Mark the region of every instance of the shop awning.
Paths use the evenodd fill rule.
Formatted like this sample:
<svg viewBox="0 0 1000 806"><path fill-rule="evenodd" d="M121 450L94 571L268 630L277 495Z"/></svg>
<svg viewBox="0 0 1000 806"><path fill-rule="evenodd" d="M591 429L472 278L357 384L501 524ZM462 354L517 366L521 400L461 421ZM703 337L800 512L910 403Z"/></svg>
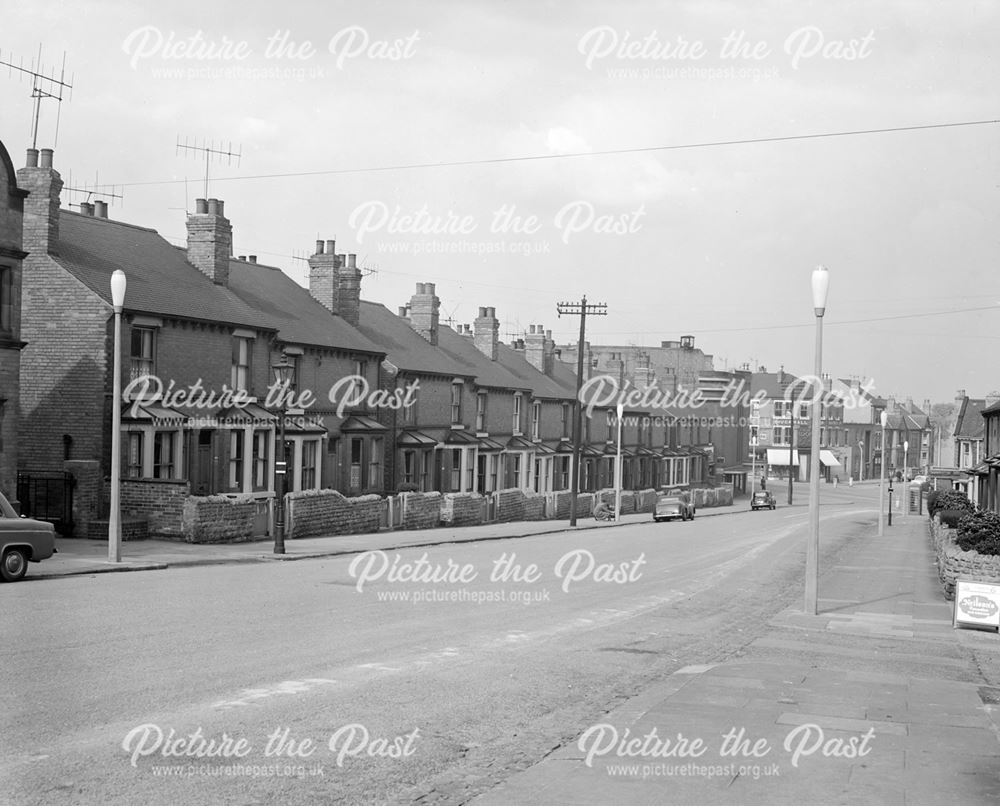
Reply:
<svg viewBox="0 0 1000 806"><path fill-rule="evenodd" d="M767 464L777 466L788 466L789 462L789 450L784 448L767 448ZM791 451L791 465L797 467L799 464L799 457L797 448Z"/></svg>
<svg viewBox="0 0 1000 806"><path fill-rule="evenodd" d="M841 464L834 454L831 451L820 449L820 461L824 466L829 467L840 466Z"/></svg>

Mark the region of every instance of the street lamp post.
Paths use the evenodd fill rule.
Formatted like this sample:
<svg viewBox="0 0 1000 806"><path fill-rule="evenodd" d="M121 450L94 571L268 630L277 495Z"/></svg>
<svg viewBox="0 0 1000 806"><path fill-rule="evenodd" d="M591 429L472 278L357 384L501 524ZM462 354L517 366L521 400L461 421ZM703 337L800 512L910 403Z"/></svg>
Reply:
<svg viewBox="0 0 1000 806"><path fill-rule="evenodd" d="M275 471L276 479L275 527L273 554L285 554L284 538L285 524L285 496L287 488L287 468L285 444L285 416L287 391L294 365L288 361L287 355L282 351L281 361L272 366L279 389L279 439L276 451Z"/></svg>
<svg viewBox="0 0 1000 806"><path fill-rule="evenodd" d="M805 613L815 615L818 610L818 575L819 529L820 416L822 385L822 320L825 312L829 280L829 273L826 267L820 265L812 272L812 290L816 325L814 383L812 414L812 429L810 459L810 537L807 546L805 592Z"/></svg>
<svg viewBox="0 0 1000 806"><path fill-rule="evenodd" d="M795 402L790 399L789 405L790 409L789 451L788 470L788 504L790 507L793 503L793 470L794 448L796 428L795 427Z"/></svg>
<svg viewBox="0 0 1000 806"><path fill-rule="evenodd" d="M884 525L885 509L884 505L885 491L885 476L886 440L885 433L888 417L887 412L883 410L880 415L881 433L880 474L879 503L878 532L878 536L884 536Z"/></svg>
<svg viewBox="0 0 1000 806"><path fill-rule="evenodd" d="M909 503L909 485L908 462L908 440L904 440L904 455L903 488L901 508L901 517L905 516Z"/></svg>
<svg viewBox="0 0 1000 806"><path fill-rule="evenodd" d="M616 409L617 417L617 452L615 478L615 489L616 489L614 518L617 522L621 509L622 466L622 423L624 407L622 402L618 402Z"/></svg>
<svg viewBox="0 0 1000 806"><path fill-rule="evenodd" d="M112 414L111 455L111 485L108 541L109 545L108 562L117 563L121 561L120 469L121 457L121 360L120 353L121 331L121 320L127 283L126 276L122 270L115 270L111 277L111 292L114 315Z"/></svg>
<svg viewBox="0 0 1000 806"><path fill-rule="evenodd" d="M865 443L862 439L858 444L859 450L859 482L864 482L864 467L865 463L864 448Z"/></svg>

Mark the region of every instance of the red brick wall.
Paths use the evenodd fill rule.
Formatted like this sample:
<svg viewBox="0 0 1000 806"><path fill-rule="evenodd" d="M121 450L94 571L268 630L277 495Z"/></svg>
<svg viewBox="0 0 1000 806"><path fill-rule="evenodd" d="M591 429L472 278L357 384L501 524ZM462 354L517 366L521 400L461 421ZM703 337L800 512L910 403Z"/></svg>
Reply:
<svg viewBox="0 0 1000 806"><path fill-rule="evenodd" d="M18 465L19 398L20 351L18 342L20 338L21 259L0 254L0 267L9 267L12 272L12 319L10 332L0 332L0 399L7 399L0 412L0 489L11 501L16 498L16 473ZM14 251L21 251L23 218L22 214L23 200L18 191L16 178L8 176L14 169L4 145L0 142L0 247Z"/></svg>
<svg viewBox="0 0 1000 806"><path fill-rule="evenodd" d="M110 391L109 364L112 335L111 308L48 256L32 254L24 262L22 337L29 344L21 353L21 419L18 444L21 467L33 469L61 470L64 457L64 433L73 438L70 459L101 459L109 468L109 449L105 450L103 435L110 422L110 403L105 394Z"/></svg>
<svg viewBox="0 0 1000 806"><path fill-rule="evenodd" d="M121 486L121 509L124 517L144 518L148 520L150 534L155 536L180 537L183 533L184 502L190 494L190 488L187 481L158 480L123 480Z"/></svg>

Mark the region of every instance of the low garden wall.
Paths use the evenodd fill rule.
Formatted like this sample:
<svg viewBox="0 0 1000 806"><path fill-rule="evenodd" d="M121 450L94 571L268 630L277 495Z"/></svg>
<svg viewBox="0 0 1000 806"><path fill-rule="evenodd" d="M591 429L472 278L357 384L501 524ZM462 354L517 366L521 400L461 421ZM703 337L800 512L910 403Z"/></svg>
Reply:
<svg viewBox="0 0 1000 806"><path fill-rule="evenodd" d="M401 529L421 529L437 527L441 524L442 495L438 492L423 493L415 492L401 493L402 509Z"/></svg>
<svg viewBox="0 0 1000 806"><path fill-rule="evenodd" d="M442 524L453 526L478 525L483 523L483 497L476 493L449 493L443 495L441 499L440 520Z"/></svg>
<svg viewBox="0 0 1000 806"><path fill-rule="evenodd" d="M379 532L383 503L382 497L375 495L369 495L346 499L339 491L326 489L291 493L286 496L286 537L292 539L320 535L335 535Z"/></svg>
<svg viewBox="0 0 1000 806"><path fill-rule="evenodd" d="M184 536L183 524L185 501L190 495L190 484L186 481L162 480L122 480L120 489L122 517L145 518L148 523L148 533L155 537L180 538Z"/></svg>
<svg viewBox="0 0 1000 806"><path fill-rule="evenodd" d="M232 497L217 495L215 496L190 496L184 499L182 517L182 534L185 541L193 543L225 543L249 541L253 539L253 527L256 511L256 504L251 496Z"/></svg>
<svg viewBox="0 0 1000 806"><path fill-rule="evenodd" d="M930 523L930 531L936 553L939 577L947 600L954 599L955 582L958 577L975 581L993 583L1000 583L1000 556L981 554L975 551L963 551L955 542L956 530L941 523L938 515Z"/></svg>

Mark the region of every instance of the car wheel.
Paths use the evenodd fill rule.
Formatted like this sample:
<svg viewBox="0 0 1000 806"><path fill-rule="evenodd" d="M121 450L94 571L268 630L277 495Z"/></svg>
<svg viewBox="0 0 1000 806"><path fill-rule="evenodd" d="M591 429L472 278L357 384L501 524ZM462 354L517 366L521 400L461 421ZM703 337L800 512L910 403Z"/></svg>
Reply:
<svg viewBox="0 0 1000 806"><path fill-rule="evenodd" d="M0 575L4 581L11 582L17 581L23 578L26 573L28 562L27 556L24 550L19 548L12 548L5 553L0 564Z"/></svg>

